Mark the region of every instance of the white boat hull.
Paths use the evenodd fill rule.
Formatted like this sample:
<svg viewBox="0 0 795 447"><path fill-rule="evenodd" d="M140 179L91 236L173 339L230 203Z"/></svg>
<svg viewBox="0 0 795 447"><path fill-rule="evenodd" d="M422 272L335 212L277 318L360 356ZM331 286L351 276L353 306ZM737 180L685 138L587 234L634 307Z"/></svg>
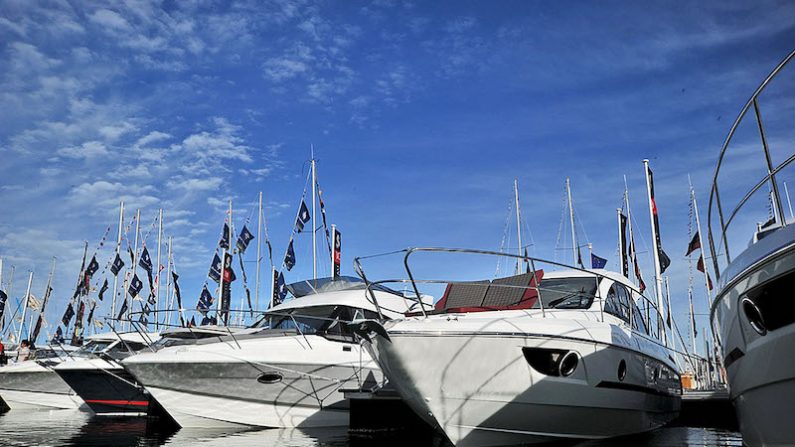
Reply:
<svg viewBox="0 0 795 447"><path fill-rule="evenodd" d="M0 395L11 410L32 409L80 409L84 404L81 398L53 371L31 360L16 364L10 365L0 368Z"/></svg>
<svg viewBox="0 0 795 447"><path fill-rule="evenodd" d="M774 281L795 272L795 247L789 246L752 262L742 263L747 260L754 260L754 251L764 252L763 244L768 240L762 240L734 261L733 267L738 274L721 289L713 306L712 321L720 338L724 363L729 381L730 396L735 406L744 443L750 446L777 445L791 445L795 444L795 380L795 325L791 323L772 329L762 336L751 325L742 305L742 300ZM782 293L769 297L781 303L792 300L791 289L786 283ZM788 313L772 307L768 312ZM774 236L769 236L772 244Z"/></svg>
<svg viewBox="0 0 795 447"><path fill-rule="evenodd" d="M330 341L318 336L281 336L275 337L239 339L239 347L234 343L217 343L165 349L156 353L142 354L128 358L122 364L181 427L256 426L286 428L297 428L344 426L348 424L348 404L340 390L347 388L356 388L365 382L374 384L383 379L383 375L372 360L359 345ZM270 374L279 378L269 381L263 378Z"/></svg>
<svg viewBox="0 0 795 447"><path fill-rule="evenodd" d="M60 394L40 392L11 390L0 389L0 395L11 410L41 410L64 409L79 409L84 405L82 400L75 394Z"/></svg>
<svg viewBox="0 0 795 447"><path fill-rule="evenodd" d="M393 385L412 408L428 422L441 428L456 446L487 446L529 444L571 439L595 439L639 433L660 427L677 416L681 400L678 375L663 362L629 347L580 338L588 333L598 336L598 327L585 329L573 320L571 330L559 331L566 320L546 320L552 323L549 329L569 336L521 333L514 325L510 331L503 331L498 327L466 333L447 332L437 324L431 323L426 331L418 329L422 322L408 323L404 331L400 321L389 328L390 342L378 336L370 346L379 364ZM556 377L543 374L531 367L522 348L558 349L578 352L581 362L570 377ZM617 368L622 359L627 364L624 380L619 379ZM657 381L652 380L655 368L665 371ZM534 326L542 326L545 320L536 319ZM619 333L613 337L627 342Z"/></svg>

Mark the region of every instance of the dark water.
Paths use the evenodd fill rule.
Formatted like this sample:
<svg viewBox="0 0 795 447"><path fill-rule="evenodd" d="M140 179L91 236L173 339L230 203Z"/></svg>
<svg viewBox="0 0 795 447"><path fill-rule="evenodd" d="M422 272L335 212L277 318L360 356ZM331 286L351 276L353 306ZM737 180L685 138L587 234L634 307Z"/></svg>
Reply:
<svg viewBox="0 0 795 447"><path fill-rule="evenodd" d="M179 429L151 418L117 418L92 416L75 410L31 411L15 410L0 415L0 446L130 446L142 447L157 446L193 446L216 447L258 446L303 447L348 447L371 446L450 447L440 436L415 436L411 433L396 432L366 436L349 434L346 428L313 430L281 429L231 431L207 429ZM738 432L710 428L678 427L674 426L661 429L643 435L617 439L570 444L566 446L588 447L609 446L742 446L741 438Z"/></svg>

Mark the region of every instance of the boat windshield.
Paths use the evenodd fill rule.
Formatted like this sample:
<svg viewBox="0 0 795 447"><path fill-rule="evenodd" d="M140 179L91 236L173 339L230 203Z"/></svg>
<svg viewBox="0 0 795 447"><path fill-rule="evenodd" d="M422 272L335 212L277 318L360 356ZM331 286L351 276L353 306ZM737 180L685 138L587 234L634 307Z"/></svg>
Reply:
<svg viewBox="0 0 795 447"><path fill-rule="evenodd" d="M377 319L377 313L368 310L338 305L327 305L325 306L314 306L288 309L284 311L267 314L252 327L256 327L277 330L296 330L305 335L314 334L323 336L327 338L339 338L347 340L353 338L353 334L345 323L357 319Z"/></svg>
<svg viewBox="0 0 795 447"><path fill-rule="evenodd" d="M597 281L591 277L577 277L573 278L551 278L542 280L539 287L544 308L567 309L588 309L591 305L595 296L596 291ZM537 303L534 307L538 307Z"/></svg>
<svg viewBox="0 0 795 447"><path fill-rule="evenodd" d="M347 290L364 290L366 287L366 283L358 278L347 276L341 276L334 279L329 277L310 280L306 280L293 283L286 286L289 293L295 298L303 297L308 295ZM373 289L399 295L400 293L379 285L375 285Z"/></svg>
<svg viewBox="0 0 795 447"><path fill-rule="evenodd" d="M75 351L73 355L84 356L95 354L103 351L107 349L114 341L105 341L93 340L88 342L79 349Z"/></svg>

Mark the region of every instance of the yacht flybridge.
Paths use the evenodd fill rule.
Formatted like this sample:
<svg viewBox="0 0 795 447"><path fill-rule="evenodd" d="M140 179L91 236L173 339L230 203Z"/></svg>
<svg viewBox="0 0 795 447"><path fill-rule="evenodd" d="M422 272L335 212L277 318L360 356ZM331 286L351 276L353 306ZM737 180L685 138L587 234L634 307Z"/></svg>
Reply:
<svg viewBox="0 0 795 447"><path fill-rule="evenodd" d="M791 116L766 115L763 122L760 104L777 96L768 96L760 99L776 77L795 56L794 50L777 66L752 95L732 126L721 150L713 180L708 218L710 247L715 276L718 280L716 297L712 305L710 317L722 350L723 361L729 380L730 396L735 406L744 443L751 446L764 445L795 445L795 360L795 301L791 298L795 282L795 220L788 221L784 215L781 185L787 168L795 159L791 145L774 143L766 134L772 130L791 127ZM758 148L756 162L767 173L755 184L746 184L734 209L728 208L726 198L737 194L737 179L748 178L735 173L719 187L719 177L733 155L738 154L744 167L749 167L753 159L749 157L748 147ZM738 242L747 240L749 229L733 233L730 224L744 219L737 219L741 210L752 218L766 220L757 226L746 248L737 250ZM744 139L742 128L753 128L753 139ZM744 120L751 109L755 112L752 119ZM752 197L764 197L761 201L753 202ZM713 238L713 229L717 229L717 240ZM765 194L756 194L761 188Z"/></svg>
<svg viewBox="0 0 795 447"><path fill-rule="evenodd" d="M365 283L355 278L340 277L304 281L288 285L290 299L266 312L252 327L222 336L181 342L173 338L163 339L164 346L156 352L140 354L126 359L121 363L151 394L181 427L237 426L290 427L342 426L348 424L348 406L340 390L346 388L373 387L384 382L382 373L357 342L347 322L375 318L380 314L387 318L396 318L413 309L414 301L386 288L371 289L371 293L378 298L379 307L368 299Z"/></svg>
<svg viewBox="0 0 795 447"><path fill-rule="evenodd" d="M420 310L382 324L375 321L358 322L356 330L393 387L421 418L441 429L456 446L488 446L526 444L566 439L597 439L643 432L660 427L678 416L681 400L680 376L673 351L664 344L664 327L653 303L645 298L625 276L601 269L585 270L537 259L494 252L459 249L406 249L404 262L408 279L371 282L371 288L390 283L410 284L418 297L421 287L443 287L443 295L431 312ZM409 257L416 253L466 253L471 255L505 256L518 261L523 273L491 280L455 281L419 279L409 267ZM373 293L372 300L377 303L382 298ZM358 272L364 271L357 259Z"/></svg>

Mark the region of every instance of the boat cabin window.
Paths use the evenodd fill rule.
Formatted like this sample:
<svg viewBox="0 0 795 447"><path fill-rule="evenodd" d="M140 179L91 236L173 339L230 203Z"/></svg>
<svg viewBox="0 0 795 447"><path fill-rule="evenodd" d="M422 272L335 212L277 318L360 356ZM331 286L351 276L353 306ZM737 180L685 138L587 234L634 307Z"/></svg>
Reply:
<svg viewBox="0 0 795 447"><path fill-rule="evenodd" d="M74 353L77 355L86 355L95 354L103 351L109 347L114 341L107 341L91 340L85 344L78 350Z"/></svg>
<svg viewBox="0 0 795 447"><path fill-rule="evenodd" d="M603 311L618 317L629 324L630 322L630 300L629 295L626 289L623 285L617 283L613 283L608 291Z"/></svg>
<svg viewBox="0 0 795 447"><path fill-rule="evenodd" d="M636 302L632 299L630 294L630 303L632 307L632 318L633 316L632 329L637 331L648 335L649 333L644 320L644 315L636 304ZM644 298L641 297L639 301L643 302Z"/></svg>
<svg viewBox="0 0 795 447"><path fill-rule="evenodd" d="M267 327L278 330L285 330L298 329L303 335L315 334L334 340L351 342L355 339L352 332L346 323L359 318L377 319L377 314L371 311L344 306L315 306L289 309L275 314L268 314L254 326L259 327Z"/></svg>
<svg viewBox="0 0 795 447"><path fill-rule="evenodd" d="M580 278L558 278L542 279L539 287L540 293L544 308L567 309L588 309L591 305L595 295L597 283L594 278L588 277ZM534 308L540 307L537 303Z"/></svg>

